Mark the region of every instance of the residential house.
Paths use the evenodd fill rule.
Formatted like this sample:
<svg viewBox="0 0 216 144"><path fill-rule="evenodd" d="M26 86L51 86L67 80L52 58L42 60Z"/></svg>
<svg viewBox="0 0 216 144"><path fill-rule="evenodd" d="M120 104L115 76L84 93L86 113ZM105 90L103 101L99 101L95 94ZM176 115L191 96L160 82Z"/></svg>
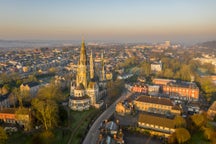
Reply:
<svg viewBox="0 0 216 144"><path fill-rule="evenodd" d="M123 115L131 114L132 110L132 105L131 105L127 102L119 102L121 103L117 103L115 109L118 114Z"/></svg>
<svg viewBox="0 0 216 144"><path fill-rule="evenodd" d="M30 110L31 109L24 108L20 109L10 108L5 108L0 111L0 120L6 123L9 123L16 124L16 123L22 126L24 126L25 131L26 130L29 130L31 121Z"/></svg>
<svg viewBox="0 0 216 144"><path fill-rule="evenodd" d="M29 92L30 96L33 97L37 94L37 90L38 91L40 86L38 82L27 82L29 83L24 83L20 85L20 91L23 92Z"/></svg>
<svg viewBox="0 0 216 144"><path fill-rule="evenodd" d="M123 135L122 129L119 128L118 122L110 121L108 123L107 119L104 123L103 122L100 128L100 134L98 139L97 144L124 144Z"/></svg>
<svg viewBox="0 0 216 144"><path fill-rule="evenodd" d="M151 71L154 72L161 72L162 70L162 65L161 61L159 62L155 62L151 64Z"/></svg>

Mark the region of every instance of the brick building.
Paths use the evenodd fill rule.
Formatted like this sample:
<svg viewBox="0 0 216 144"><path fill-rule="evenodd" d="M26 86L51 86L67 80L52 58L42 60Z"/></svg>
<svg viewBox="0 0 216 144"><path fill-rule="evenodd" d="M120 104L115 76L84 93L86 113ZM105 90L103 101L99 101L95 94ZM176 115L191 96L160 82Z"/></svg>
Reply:
<svg viewBox="0 0 216 144"><path fill-rule="evenodd" d="M156 78L152 80L153 84L159 85L163 86L161 85L166 85L170 82L176 82L176 80L168 79L158 79Z"/></svg>
<svg viewBox="0 0 216 144"><path fill-rule="evenodd" d="M163 88L163 93L170 96L170 98L180 99L187 100L193 100L197 101L199 98L199 89L195 83L191 82L184 82L180 81L182 82L170 82L166 85L163 85L162 90Z"/></svg>
<svg viewBox="0 0 216 144"><path fill-rule="evenodd" d="M135 92L145 94L149 93L148 92L148 86L144 84L134 84L131 89L131 92Z"/></svg>

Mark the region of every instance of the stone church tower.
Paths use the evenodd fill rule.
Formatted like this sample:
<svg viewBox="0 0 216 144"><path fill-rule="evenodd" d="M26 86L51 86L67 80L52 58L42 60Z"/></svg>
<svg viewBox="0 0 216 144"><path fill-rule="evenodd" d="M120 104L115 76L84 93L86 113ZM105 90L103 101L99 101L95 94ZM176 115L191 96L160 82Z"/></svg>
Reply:
<svg viewBox="0 0 216 144"><path fill-rule="evenodd" d="M80 53L80 59L78 63L77 71L76 80L76 84L78 87L81 83L84 87L85 88L87 88L87 58L85 44L83 39Z"/></svg>
<svg viewBox="0 0 216 144"><path fill-rule="evenodd" d="M83 39L81 46L80 55L80 57L77 67L76 82L71 82L71 89L69 101L69 106L71 109L80 111L89 109L90 106L95 106L100 99L102 95L100 93L99 84L97 78L96 78L94 61L92 52L91 52L89 60L89 62L88 63L87 57L85 44ZM104 75L105 74L104 63L103 65L103 69L101 70L103 74ZM104 80L104 76L103 77Z"/></svg>

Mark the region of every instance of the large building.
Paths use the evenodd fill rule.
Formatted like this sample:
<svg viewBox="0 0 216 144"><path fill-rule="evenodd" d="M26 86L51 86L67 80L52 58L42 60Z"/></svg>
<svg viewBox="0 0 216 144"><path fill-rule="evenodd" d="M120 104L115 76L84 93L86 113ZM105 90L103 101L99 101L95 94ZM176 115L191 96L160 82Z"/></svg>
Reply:
<svg viewBox="0 0 216 144"><path fill-rule="evenodd" d="M173 104L171 100L167 98L163 98L150 96L139 96L138 98L133 101L134 106L136 110L142 111L154 113L163 114L170 114L179 115L181 114L181 110L178 106Z"/></svg>
<svg viewBox="0 0 216 144"><path fill-rule="evenodd" d="M157 116L152 114L146 113L140 113L138 119L138 126L145 129L150 130L151 130L150 132L151 134L163 136L168 137L174 132L175 132L175 123L173 119L169 119L165 117Z"/></svg>
<svg viewBox="0 0 216 144"><path fill-rule="evenodd" d="M193 78L191 82L179 81L174 80L170 79L153 79L153 83L157 85L160 85L162 89L163 93L171 98L176 99L188 100L197 101L199 98L199 89L196 83L192 82L193 80Z"/></svg>
<svg viewBox="0 0 216 144"><path fill-rule="evenodd" d="M105 73L104 62L102 62L102 69L100 73L99 71L99 77L96 76L94 61L92 51L91 53L89 61L88 62L86 51L86 47L84 41L82 41L81 49L80 54L80 58L78 62L77 68L76 81L72 81L71 84L71 89L69 101L69 106L72 110L76 110L80 111L89 109L91 105L95 106L98 101L101 97L101 91L100 93L99 88L100 86L103 91L103 89L106 85L105 84L106 79L105 78Z"/></svg>
<svg viewBox="0 0 216 144"><path fill-rule="evenodd" d="M170 82L176 82L176 80L168 79L160 79L157 78L153 79L153 84L164 86L162 85L166 85Z"/></svg>
<svg viewBox="0 0 216 144"><path fill-rule="evenodd" d="M164 94L169 95L170 98L178 99L189 100L193 100L197 101L199 98L199 89L195 83L193 82L185 82L181 81L183 82L170 82L166 85L163 85L163 92Z"/></svg>

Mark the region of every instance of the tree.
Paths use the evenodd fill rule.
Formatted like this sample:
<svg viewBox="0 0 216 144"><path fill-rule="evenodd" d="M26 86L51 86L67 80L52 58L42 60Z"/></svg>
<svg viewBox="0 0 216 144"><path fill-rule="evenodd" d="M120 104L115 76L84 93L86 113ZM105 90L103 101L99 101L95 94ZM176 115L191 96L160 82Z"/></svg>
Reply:
<svg viewBox="0 0 216 144"><path fill-rule="evenodd" d="M149 63L145 62L143 62L141 66L140 75L147 76L149 76L151 72L151 67Z"/></svg>
<svg viewBox="0 0 216 144"><path fill-rule="evenodd" d="M42 99L36 98L32 100L32 105L35 110L36 113L35 114L36 118L44 125L45 130L48 130L56 126L58 122L58 107L57 103L53 100L49 99Z"/></svg>
<svg viewBox="0 0 216 144"><path fill-rule="evenodd" d="M33 82L37 82L38 81L35 75L33 73L31 76L30 74L27 78L23 79L23 83Z"/></svg>
<svg viewBox="0 0 216 144"><path fill-rule="evenodd" d="M187 142L189 139L190 141L191 136L187 129L183 128L178 128L178 130L177 128L175 132L177 141L179 144Z"/></svg>
<svg viewBox="0 0 216 144"><path fill-rule="evenodd" d="M184 118L180 116L176 116L174 120L176 128L177 127L178 128L182 127L186 127L186 122Z"/></svg>
<svg viewBox="0 0 216 144"><path fill-rule="evenodd" d="M5 84L1 89L1 94L4 95L8 94L10 89L9 85L7 84Z"/></svg>
<svg viewBox="0 0 216 144"><path fill-rule="evenodd" d="M120 96L124 88L124 81L122 80L117 80L114 82L110 82L112 81L108 82L107 87L107 98L110 100L108 101L112 101L116 98Z"/></svg>
<svg viewBox="0 0 216 144"><path fill-rule="evenodd" d="M205 63L201 66L207 70L207 73L212 74L216 73L215 72L215 66L213 64L209 63Z"/></svg>
<svg viewBox="0 0 216 144"><path fill-rule="evenodd" d="M38 92L38 96L41 98L44 98L56 100L61 100L63 97L63 95L61 91L59 86L58 86L53 83L52 82L49 86L45 86L40 88Z"/></svg>
<svg viewBox="0 0 216 144"><path fill-rule="evenodd" d="M6 133L2 127L0 127L0 144L5 144L7 139L8 139L8 137Z"/></svg>
<svg viewBox="0 0 216 144"><path fill-rule="evenodd" d="M10 105L13 105L14 109L16 104L17 99L16 95L15 95L11 92L9 96L9 101Z"/></svg>
<svg viewBox="0 0 216 144"><path fill-rule="evenodd" d="M207 140L212 140L213 139L215 134L213 133L215 133L214 130L215 129L209 128L204 128L204 135Z"/></svg>
<svg viewBox="0 0 216 144"><path fill-rule="evenodd" d="M174 74L172 70L173 69L167 68L166 70L165 68L164 75L163 73L164 77L171 78L175 75Z"/></svg>
<svg viewBox="0 0 216 144"><path fill-rule="evenodd" d="M15 88L12 90L11 97L14 97L11 99L16 99L17 97L19 104L20 105L18 106L23 107L23 96L22 96L19 88Z"/></svg>
<svg viewBox="0 0 216 144"><path fill-rule="evenodd" d="M201 128L201 127L206 125L207 122L207 118L205 114L195 114L191 116L191 119L194 124L197 128Z"/></svg>
<svg viewBox="0 0 216 144"><path fill-rule="evenodd" d="M192 73L190 69L189 65L187 65L183 64L180 69L181 80L183 80L190 81L191 79L191 75Z"/></svg>
<svg viewBox="0 0 216 144"><path fill-rule="evenodd" d="M205 97L206 95L207 100L210 100L214 92L215 94L216 91L215 86L211 79L207 77L198 77L198 80L200 84L202 89L206 94Z"/></svg>

